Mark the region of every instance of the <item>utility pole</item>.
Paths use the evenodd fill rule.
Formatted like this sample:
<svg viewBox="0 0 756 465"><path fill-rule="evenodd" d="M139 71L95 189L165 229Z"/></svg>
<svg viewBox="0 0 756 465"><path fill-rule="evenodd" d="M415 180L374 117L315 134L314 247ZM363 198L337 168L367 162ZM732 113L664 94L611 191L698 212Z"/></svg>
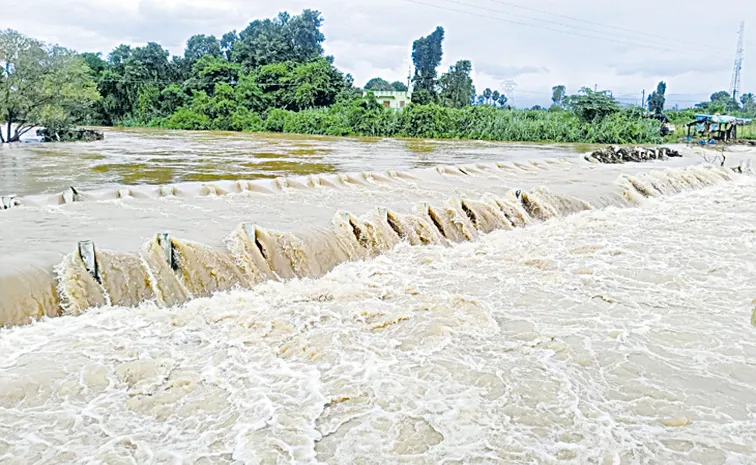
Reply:
<svg viewBox="0 0 756 465"><path fill-rule="evenodd" d="M743 42L745 22L743 20L740 24L738 35L738 39L734 64L730 89L731 89L733 100L737 102L737 97L740 91L741 79L741 74L744 58L744 46Z"/></svg>
<svg viewBox="0 0 756 465"><path fill-rule="evenodd" d="M645 88L644 90L643 88L642 93L641 107L644 108L646 107L645 102Z"/></svg>
<svg viewBox="0 0 756 465"><path fill-rule="evenodd" d="M513 79L509 79L502 82L501 85L503 89L504 94L507 98L507 101L511 107L515 107L515 97L514 92L517 86L517 84Z"/></svg>

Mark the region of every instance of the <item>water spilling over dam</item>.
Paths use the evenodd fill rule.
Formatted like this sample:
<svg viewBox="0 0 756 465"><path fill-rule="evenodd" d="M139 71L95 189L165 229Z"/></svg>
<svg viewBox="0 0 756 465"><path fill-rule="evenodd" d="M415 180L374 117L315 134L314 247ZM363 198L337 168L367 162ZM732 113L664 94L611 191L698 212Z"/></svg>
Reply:
<svg viewBox="0 0 756 465"><path fill-rule="evenodd" d="M751 383L756 352L750 320L756 295L755 178L731 169L751 154L728 154L728 166L705 163L692 155L662 162L603 165L572 157L447 165L421 169L368 171L206 182L63 189L55 193L19 195L0 215L0 228L7 232L0 261L0 317L7 328L0 331L0 462L211 463L701 463L747 463L756 459L756 390Z"/></svg>
<svg viewBox="0 0 756 465"><path fill-rule="evenodd" d="M152 186L119 186L84 192L72 186L60 193L14 197L12 206L1 213L0 225L15 232L4 244L11 252L1 258L0 288L4 297L0 303L0 324L9 325L23 324L43 316L79 314L91 307L107 305L133 306L152 299L165 308L236 287L247 288L266 280L321 276L340 263L374 257L405 241L413 245L450 244L467 241L499 229L510 229L595 208L638 205L644 198L669 195L733 180L737 176L732 170L687 159L659 164L600 165L577 159L559 158L517 162L443 166L421 170L349 173L287 177L253 181L244 180Z"/></svg>

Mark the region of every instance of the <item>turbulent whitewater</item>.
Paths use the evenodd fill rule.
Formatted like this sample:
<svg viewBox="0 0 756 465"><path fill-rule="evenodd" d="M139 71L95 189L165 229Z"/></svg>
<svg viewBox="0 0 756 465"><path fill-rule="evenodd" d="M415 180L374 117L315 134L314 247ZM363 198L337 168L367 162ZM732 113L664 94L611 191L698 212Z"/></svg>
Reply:
<svg viewBox="0 0 756 465"><path fill-rule="evenodd" d="M756 344L750 320L756 289L755 184L747 179L647 202L636 208L591 210L524 228L496 232L454 246L401 244L371 260L344 263L321 278L274 281L165 309L153 302L134 307L100 307L77 317L57 318L0 332L0 462L7 463L460 463L753 463L756 459Z"/></svg>

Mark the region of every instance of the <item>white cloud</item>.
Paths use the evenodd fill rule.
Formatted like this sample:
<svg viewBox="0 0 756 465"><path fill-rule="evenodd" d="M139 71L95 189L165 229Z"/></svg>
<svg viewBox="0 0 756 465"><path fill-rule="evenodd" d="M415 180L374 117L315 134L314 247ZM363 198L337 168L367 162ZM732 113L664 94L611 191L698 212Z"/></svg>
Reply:
<svg viewBox="0 0 756 465"><path fill-rule="evenodd" d="M358 85L378 75L388 80L406 80L412 41L441 25L446 28L445 57L440 73L460 59L472 60L477 89L500 87L501 79L512 78L518 82L518 104L548 104L551 86L565 83L570 91L596 84L602 89L612 89L616 95L640 95L641 89L653 89L660 78L667 81L670 93L702 98L729 85L738 18L732 11L745 15L756 12L751 0L733 0L724 9L704 0L690 0L685 4L647 0L600 2L596 0L422 0L281 0L277 2L252 2L242 0L26 0L23 8L1 8L0 27L17 29L32 36L80 50L108 52L119 43L143 44L151 40L162 44L174 54L181 54L186 40L195 33L216 34L243 29L252 19L273 16L282 9L295 13L305 8L319 9L325 18L326 52L335 56L337 66L353 75ZM747 56L743 78L744 90L756 91L756 57ZM756 24L747 25L747 44L756 43ZM589 21L579 23L567 17Z"/></svg>

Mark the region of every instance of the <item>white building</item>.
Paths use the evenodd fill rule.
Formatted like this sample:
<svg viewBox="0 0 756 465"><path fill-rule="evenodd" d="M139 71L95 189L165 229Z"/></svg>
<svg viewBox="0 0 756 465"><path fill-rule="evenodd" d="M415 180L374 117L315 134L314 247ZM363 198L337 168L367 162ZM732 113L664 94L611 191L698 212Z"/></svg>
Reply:
<svg viewBox="0 0 756 465"><path fill-rule="evenodd" d="M411 100L411 94L407 91L372 91L377 102L386 108L390 108L396 110L403 109ZM368 92L364 92L362 96L367 96Z"/></svg>

